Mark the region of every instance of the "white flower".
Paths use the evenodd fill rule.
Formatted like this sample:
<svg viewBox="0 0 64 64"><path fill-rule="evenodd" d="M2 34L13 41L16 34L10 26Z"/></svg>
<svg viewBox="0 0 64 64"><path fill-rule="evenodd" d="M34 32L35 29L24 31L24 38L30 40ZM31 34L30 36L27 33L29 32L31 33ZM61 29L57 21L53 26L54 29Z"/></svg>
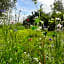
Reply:
<svg viewBox="0 0 64 64"><path fill-rule="evenodd" d="M38 58L34 58L34 60L38 62L39 61Z"/></svg>
<svg viewBox="0 0 64 64"><path fill-rule="evenodd" d="M51 47L54 47L54 44L52 44Z"/></svg>
<svg viewBox="0 0 64 64"><path fill-rule="evenodd" d="M28 58L30 56L29 52L28 54Z"/></svg>
<svg viewBox="0 0 64 64"><path fill-rule="evenodd" d="M24 60L23 63L25 63Z"/></svg>
<svg viewBox="0 0 64 64"><path fill-rule="evenodd" d="M41 46L38 47L41 48Z"/></svg>
<svg viewBox="0 0 64 64"><path fill-rule="evenodd" d="M40 25L37 29L38 31L42 29L42 27Z"/></svg>
<svg viewBox="0 0 64 64"><path fill-rule="evenodd" d="M42 29L42 26L39 26L39 29Z"/></svg>
<svg viewBox="0 0 64 64"><path fill-rule="evenodd" d="M29 25L32 27L34 25Z"/></svg>
<svg viewBox="0 0 64 64"><path fill-rule="evenodd" d="M39 38L40 41L42 38Z"/></svg>
<svg viewBox="0 0 64 64"><path fill-rule="evenodd" d="M26 54L26 52L23 53Z"/></svg>
<svg viewBox="0 0 64 64"><path fill-rule="evenodd" d="M37 30L40 31L39 27Z"/></svg>
<svg viewBox="0 0 64 64"><path fill-rule="evenodd" d="M56 11L57 14L61 14L61 12L60 11Z"/></svg>
<svg viewBox="0 0 64 64"><path fill-rule="evenodd" d="M43 21L39 21L43 24L45 22Z"/></svg>
<svg viewBox="0 0 64 64"><path fill-rule="evenodd" d="M53 58L55 57L51 57L51 60L55 59Z"/></svg>
<svg viewBox="0 0 64 64"><path fill-rule="evenodd" d="M56 18L56 20L62 20L60 18Z"/></svg>
<svg viewBox="0 0 64 64"><path fill-rule="evenodd" d="M7 64L8 64L8 63L7 62Z"/></svg>
<svg viewBox="0 0 64 64"><path fill-rule="evenodd" d="M34 17L37 18L38 18L38 16Z"/></svg>
<svg viewBox="0 0 64 64"><path fill-rule="evenodd" d="M2 58L1 61L2 63Z"/></svg>
<svg viewBox="0 0 64 64"><path fill-rule="evenodd" d="M62 26L63 25L59 24L58 23L57 28L61 28Z"/></svg>
<svg viewBox="0 0 64 64"><path fill-rule="evenodd" d="M12 58L10 58L10 61L12 61Z"/></svg>
<svg viewBox="0 0 64 64"><path fill-rule="evenodd" d="M38 63L41 64L41 62Z"/></svg>

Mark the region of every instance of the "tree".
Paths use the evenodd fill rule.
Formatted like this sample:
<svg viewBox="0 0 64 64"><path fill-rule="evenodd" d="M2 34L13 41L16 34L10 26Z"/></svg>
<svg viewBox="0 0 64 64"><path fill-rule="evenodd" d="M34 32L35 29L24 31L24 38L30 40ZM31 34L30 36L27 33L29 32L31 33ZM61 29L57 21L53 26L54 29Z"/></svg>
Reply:
<svg viewBox="0 0 64 64"><path fill-rule="evenodd" d="M54 11L58 11L62 12L64 10L62 2L62 0L55 0L54 4L52 5L54 5L53 10Z"/></svg>
<svg viewBox="0 0 64 64"><path fill-rule="evenodd" d="M5 11L3 10L9 10L9 7L12 7L10 8L14 7L14 6L16 2L16 0L0 0L0 15L3 14L1 13Z"/></svg>
<svg viewBox="0 0 64 64"><path fill-rule="evenodd" d="M53 10L51 17L55 19L56 18L61 18L61 20L63 20L64 8L63 7L62 0L55 0L53 6L52 10Z"/></svg>
<svg viewBox="0 0 64 64"><path fill-rule="evenodd" d="M37 4L37 0L31 0L35 3L33 4Z"/></svg>

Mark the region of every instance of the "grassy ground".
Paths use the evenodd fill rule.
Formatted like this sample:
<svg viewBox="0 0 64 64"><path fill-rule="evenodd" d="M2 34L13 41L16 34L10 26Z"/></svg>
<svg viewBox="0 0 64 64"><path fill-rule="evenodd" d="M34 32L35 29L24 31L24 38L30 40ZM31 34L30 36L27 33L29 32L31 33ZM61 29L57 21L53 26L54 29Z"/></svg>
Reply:
<svg viewBox="0 0 64 64"><path fill-rule="evenodd" d="M45 31L36 31L31 29L27 29L17 30L15 28L11 29L8 29L6 32L6 30L2 32L2 28L0 28L0 53L1 51L0 56L0 64L8 64L6 63L11 64L40 64L38 63L44 64L42 63L47 64L63 64L64 62L64 34L63 34L64 32L56 32L52 31L48 32L47 33L45 36Z"/></svg>

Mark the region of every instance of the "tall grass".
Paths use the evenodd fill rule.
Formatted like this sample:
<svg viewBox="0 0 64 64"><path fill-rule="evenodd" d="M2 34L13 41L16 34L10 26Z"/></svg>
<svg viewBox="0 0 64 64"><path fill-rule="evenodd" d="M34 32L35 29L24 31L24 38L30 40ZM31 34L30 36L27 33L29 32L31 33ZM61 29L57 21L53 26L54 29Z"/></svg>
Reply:
<svg viewBox="0 0 64 64"><path fill-rule="evenodd" d="M43 64L63 64L64 62L64 41L63 32L53 32L55 31L49 32L40 31L29 29L23 29L21 30L16 28L17 26L12 24L7 26L4 24L3 28L0 28L0 30L2 30L0 33L1 36L2 34L3 38L2 37L3 42L2 43L5 43L6 46L3 46L3 51L1 51L0 56L0 64L40 64L38 63ZM1 38L0 41L1 42Z"/></svg>

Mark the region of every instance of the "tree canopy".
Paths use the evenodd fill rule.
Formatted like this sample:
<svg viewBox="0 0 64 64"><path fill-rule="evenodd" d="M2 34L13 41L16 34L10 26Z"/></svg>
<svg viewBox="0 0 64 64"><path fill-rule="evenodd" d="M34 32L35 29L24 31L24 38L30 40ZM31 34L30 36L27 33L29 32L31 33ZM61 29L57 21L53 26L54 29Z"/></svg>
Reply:
<svg viewBox="0 0 64 64"><path fill-rule="evenodd" d="M55 1L53 5L54 6L53 11L61 11L62 12L64 10L62 2L62 0L57 0L59 1Z"/></svg>
<svg viewBox="0 0 64 64"><path fill-rule="evenodd" d="M9 10L9 7L12 7L10 8L14 7L14 6L16 2L16 0L0 0L0 16L3 11L4 13L4 10Z"/></svg>
<svg viewBox="0 0 64 64"><path fill-rule="evenodd" d="M0 0L0 9L5 9L6 10L10 8L8 7L13 7L15 2L17 1L15 0Z"/></svg>

